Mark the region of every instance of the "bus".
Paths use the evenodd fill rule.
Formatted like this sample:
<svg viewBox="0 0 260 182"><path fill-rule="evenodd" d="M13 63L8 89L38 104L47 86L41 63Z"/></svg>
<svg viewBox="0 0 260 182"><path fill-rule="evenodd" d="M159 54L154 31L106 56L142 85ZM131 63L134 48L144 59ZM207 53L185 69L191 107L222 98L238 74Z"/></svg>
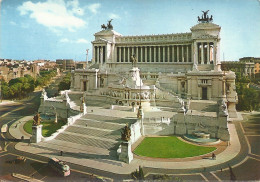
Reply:
<svg viewBox="0 0 260 182"><path fill-rule="evenodd" d="M8 126L9 125L5 124L1 127L1 132L3 133L7 132L8 128Z"/></svg>
<svg viewBox="0 0 260 182"><path fill-rule="evenodd" d="M63 176L66 177L64 176L69 176L70 174L70 167L64 163L65 162L59 160L56 158L50 158L49 162L48 163L50 167L51 167Z"/></svg>

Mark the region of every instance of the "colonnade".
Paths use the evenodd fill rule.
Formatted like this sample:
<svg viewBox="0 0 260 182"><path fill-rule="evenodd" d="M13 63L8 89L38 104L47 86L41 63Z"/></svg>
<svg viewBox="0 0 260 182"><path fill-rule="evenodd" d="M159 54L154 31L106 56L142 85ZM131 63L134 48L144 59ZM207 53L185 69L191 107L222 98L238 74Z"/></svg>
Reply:
<svg viewBox="0 0 260 182"><path fill-rule="evenodd" d="M106 62L106 47L104 46L94 46L94 53L95 59L95 63L101 63L101 64Z"/></svg>
<svg viewBox="0 0 260 182"><path fill-rule="evenodd" d="M197 57L198 63L199 64L213 64L215 62L216 58L216 54L217 52L215 44L212 42L198 42L196 43L195 44L195 53Z"/></svg>
<svg viewBox="0 0 260 182"><path fill-rule="evenodd" d="M191 44L187 44L185 45L168 45L160 46L162 45L142 46L135 46L131 47L127 46L117 46L115 50L115 54L116 62L130 62L132 54L136 56L138 62L192 62L192 55L191 57L192 48Z"/></svg>

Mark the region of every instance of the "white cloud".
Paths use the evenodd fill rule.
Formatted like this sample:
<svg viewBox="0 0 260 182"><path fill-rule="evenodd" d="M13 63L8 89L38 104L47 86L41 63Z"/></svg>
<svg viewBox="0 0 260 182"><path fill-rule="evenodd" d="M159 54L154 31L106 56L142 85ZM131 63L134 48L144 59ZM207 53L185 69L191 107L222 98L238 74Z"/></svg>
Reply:
<svg viewBox="0 0 260 182"><path fill-rule="evenodd" d="M13 25L17 25L16 22L12 21L10 21L10 24Z"/></svg>
<svg viewBox="0 0 260 182"><path fill-rule="evenodd" d="M60 38L60 42L65 43L66 42L70 42L69 39L65 38L61 39Z"/></svg>
<svg viewBox="0 0 260 182"><path fill-rule="evenodd" d="M83 43L88 44L89 42L89 41L83 38L82 38L75 40L70 40L66 38L64 38L60 39L60 42L63 43L78 43L76 44L81 43Z"/></svg>
<svg viewBox="0 0 260 182"><path fill-rule="evenodd" d="M79 39L75 42L78 43L89 43L89 41L85 39L81 38L82 39Z"/></svg>
<svg viewBox="0 0 260 182"><path fill-rule="evenodd" d="M99 3L94 3L96 4L92 4L88 6L88 8L92 13L96 14L97 13L97 9L101 6L100 5Z"/></svg>
<svg viewBox="0 0 260 182"><path fill-rule="evenodd" d="M120 19L120 16L116 14L112 13L110 13L109 16L110 19Z"/></svg>
<svg viewBox="0 0 260 182"><path fill-rule="evenodd" d="M35 19L38 23L50 28L62 28L70 30L68 31L73 31L77 28L83 27L84 26L86 22L76 16L77 15L82 14L84 13L83 9L82 12L78 6L78 2L77 0L69 1L66 5L64 1L65 0L48 0L45 2L32 3L31 1L24 2L21 6L18 7L18 11L19 10L21 15L25 15L29 14L30 18Z"/></svg>

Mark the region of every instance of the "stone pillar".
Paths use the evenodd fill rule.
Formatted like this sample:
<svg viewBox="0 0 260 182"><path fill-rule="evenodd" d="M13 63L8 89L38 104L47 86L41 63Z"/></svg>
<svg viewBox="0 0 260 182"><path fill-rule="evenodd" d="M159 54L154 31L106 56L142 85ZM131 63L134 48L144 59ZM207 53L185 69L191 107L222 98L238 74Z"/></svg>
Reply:
<svg viewBox="0 0 260 182"><path fill-rule="evenodd" d="M136 47L136 54L137 62L140 62L138 55L138 47Z"/></svg>
<svg viewBox="0 0 260 182"><path fill-rule="evenodd" d="M202 87L197 87L198 89L198 100L202 99L201 98Z"/></svg>
<svg viewBox="0 0 260 182"><path fill-rule="evenodd" d="M119 47L119 62L122 62L122 60L121 57L122 59L121 54L121 47Z"/></svg>
<svg viewBox="0 0 260 182"><path fill-rule="evenodd" d="M123 58L122 62L126 62L125 57L126 57L125 50L127 48L123 47Z"/></svg>
<svg viewBox="0 0 260 182"><path fill-rule="evenodd" d="M39 125L35 126L32 126L32 133L31 142L33 143L37 143L41 142L42 136L42 126L44 125Z"/></svg>
<svg viewBox="0 0 260 182"><path fill-rule="evenodd" d="M97 71L96 69L95 78L95 89L97 89L98 85L98 78Z"/></svg>
<svg viewBox="0 0 260 182"><path fill-rule="evenodd" d="M189 62L189 45L187 45L186 50L186 62Z"/></svg>
<svg viewBox="0 0 260 182"><path fill-rule="evenodd" d="M170 62L170 46L167 46L167 62Z"/></svg>
<svg viewBox="0 0 260 182"><path fill-rule="evenodd" d="M162 61L161 60L160 47L159 45L158 47L158 62Z"/></svg>
<svg viewBox="0 0 260 182"><path fill-rule="evenodd" d="M181 62L184 62L184 45L180 46L182 47L182 55Z"/></svg>
<svg viewBox="0 0 260 182"><path fill-rule="evenodd" d="M163 46L163 62L165 62L165 46Z"/></svg>
<svg viewBox="0 0 260 182"><path fill-rule="evenodd" d="M133 154L131 150L131 143L130 141L128 142L122 142L121 145L121 153L119 155L119 160L125 162L129 164L133 159Z"/></svg>
<svg viewBox="0 0 260 182"><path fill-rule="evenodd" d="M207 43L207 64L210 64L210 50L209 43Z"/></svg>
<svg viewBox="0 0 260 182"><path fill-rule="evenodd" d="M175 56L174 52L174 48L175 46L173 44L172 49L172 62L174 62L175 61L174 56Z"/></svg>
<svg viewBox="0 0 260 182"><path fill-rule="evenodd" d="M128 46L127 57L129 63L130 61L130 48Z"/></svg>
<svg viewBox="0 0 260 182"><path fill-rule="evenodd" d="M177 62L179 62L179 45L177 45Z"/></svg>
<svg viewBox="0 0 260 182"><path fill-rule="evenodd" d="M149 50L149 54L150 62L152 62L152 49L150 45Z"/></svg>
<svg viewBox="0 0 260 182"><path fill-rule="evenodd" d="M139 57L141 58L140 62L144 62L143 59L143 47L140 47L141 51L140 52L141 56Z"/></svg>
<svg viewBox="0 0 260 182"><path fill-rule="evenodd" d="M204 64L204 43L202 41L201 46L201 64Z"/></svg>
<svg viewBox="0 0 260 182"><path fill-rule="evenodd" d="M194 42L194 60L193 60L195 65L196 63L198 66L198 58L199 60L198 55L198 50L199 52L198 47L198 43L196 42Z"/></svg>
<svg viewBox="0 0 260 182"><path fill-rule="evenodd" d="M114 52L114 56L115 62L118 62L117 57L118 52L117 49L119 49L115 46Z"/></svg>
<svg viewBox="0 0 260 182"><path fill-rule="evenodd" d="M98 45L97 50L97 63L100 63L99 58L100 58L99 47Z"/></svg>
<svg viewBox="0 0 260 182"><path fill-rule="evenodd" d="M153 59L155 63L156 61L156 46L154 46L154 59Z"/></svg>
<svg viewBox="0 0 260 182"><path fill-rule="evenodd" d="M147 62L147 55L148 57L147 52L147 47L145 47L145 62Z"/></svg>
<svg viewBox="0 0 260 182"><path fill-rule="evenodd" d="M93 56L95 63L97 62L96 59L95 54L96 56L96 46L93 46L93 52L92 50Z"/></svg>

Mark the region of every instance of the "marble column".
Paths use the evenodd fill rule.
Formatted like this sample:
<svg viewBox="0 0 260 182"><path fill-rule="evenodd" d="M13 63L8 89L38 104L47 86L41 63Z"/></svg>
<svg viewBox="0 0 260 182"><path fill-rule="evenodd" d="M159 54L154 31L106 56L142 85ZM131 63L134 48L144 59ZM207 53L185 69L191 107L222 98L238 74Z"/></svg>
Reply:
<svg viewBox="0 0 260 182"><path fill-rule="evenodd" d="M163 46L163 62L165 62L165 46Z"/></svg>
<svg viewBox="0 0 260 182"><path fill-rule="evenodd" d="M141 56L139 57L141 58L140 62L144 62L143 57L143 47L140 47L141 50L140 51Z"/></svg>
<svg viewBox="0 0 260 182"><path fill-rule="evenodd" d="M175 48L174 44L172 47L172 62L176 61L175 60L175 57L174 59L175 56L175 52L174 54Z"/></svg>
<svg viewBox="0 0 260 182"><path fill-rule="evenodd" d="M167 62L170 62L170 46L167 46Z"/></svg>
<svg viewBox="0 0 260 182"><path fill-rule="evenodd" d="M187 45L186 52L186 62L189 62L189 45Z"/></svg>
<svg viewBox="0 0 260 182"><path fill-rule="evenodd" d="M99 49L99 45L97 48L97 63L101 63L99 61L100 56Z"/></svg>
<svg viewBox="0 0 260 182"><path fill-rule="evenodd" d="M181 62L184 62L184 45L180 46L182 47L182 55Z"/></svg>
<svg viewBox="0 0 260 182"><path fill-rule="evenodd" d="M153 60L155 63L157 58L156 57L156 46L154 46L154 58Z"/></svg>
<svg viewBox="0 0 260 182"><path fill-rule="evenodd" d="M210 50L209 43L207 43L207 64L210 64L210 56L209 58L210 54Z"/></svg>
<svg viewBox="0 0 260 182"><path fill-rule="evenodd" d="M130 48L128 46L128 52L127 57L128 55L128 62L130 62Z"/></svg>
<svg viewBox="0 0 260 182"><path fill-rule="evenodd" d="M194 64L198 65L198 61L199 57L198 56L198 50L199 52L198 47L198 43L196 42L194 42L194 56L193 60Z"/></svg>
<svg viewBox="0 0 260 182"><path fill-rule="evenodd" d="M137 62L140 62L138 55L138 47L136 47L136 54Z"/></svg>
<svg viewBox="0 0 260 182"><path fill-rule="evenodd" d="M160 50L160 46L158 46L158 62L162 61L161 60L161 58L160 55L161 57Z"/></svg>
<svg viewBox="0 0 260 182"><path fill-rule="evenodd" d="M216 65L216 55L217 57L216 53L217 49L216 51L216 42L214 42L213 47L213 65Z"/></svg>
<svg viewBox="0 0 260 182"><path fill-rule="evenodd" d="M149 50L149 58L150 58L149 62L152 62L152 49L150 45Z"/></svg>
<svg viewBox="0 0 260 182"><path fill-rule="evenodd" d="M119 47L119 62L122 62L121 51L121 47Z"/></svg>
<svg viewBox="0 0 260 182"><path fill-rule="evenodd" d="M125 54L126 56L125 49L127 48L123 47L123 58L122 62L126 62L125 57L126 57Z"/></svg>
<svg viewBox="0 0 260 182"><path fill-rule="evenodd" d="M177 62L179 62L179 45L177 45Z"/></svg>
<svg viewBox="0 0 260 182"><path fill-rule="evenodd" d="M145 48L145 62L147 62L147 45Z"/></svg>
<svg viewBox="0 0 260 182"><path fill-rule="evenodd" d="M202 41L201 46L201 64L204 64L204 43Z"/></svg>

